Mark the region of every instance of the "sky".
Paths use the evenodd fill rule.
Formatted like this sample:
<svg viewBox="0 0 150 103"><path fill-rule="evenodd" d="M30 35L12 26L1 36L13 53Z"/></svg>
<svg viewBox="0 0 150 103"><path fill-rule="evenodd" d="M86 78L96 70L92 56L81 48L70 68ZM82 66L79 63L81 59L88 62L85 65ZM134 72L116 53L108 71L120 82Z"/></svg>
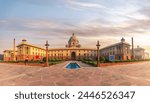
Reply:
<svg viewBox="0 0 150 103"><path fill-rule="evenodd" d="M150 52L150 0L0 0L0 53L3 53L4 50L13 48L13 38L16 38L16 43L19 44L22 39L26 39L30 43L39 46L44 47L45 41L48 40L51 48L59 48L59 47L63 48L67 43L70 36L74 33L78 37L80 44L84 47L96 48L97 40L100 40L101 47L104 47L121 41L120 40L123 36L127 42L131 44L131 37L134 37L135 47L138 45L141 47L145 48L147 52Z"/></svg>

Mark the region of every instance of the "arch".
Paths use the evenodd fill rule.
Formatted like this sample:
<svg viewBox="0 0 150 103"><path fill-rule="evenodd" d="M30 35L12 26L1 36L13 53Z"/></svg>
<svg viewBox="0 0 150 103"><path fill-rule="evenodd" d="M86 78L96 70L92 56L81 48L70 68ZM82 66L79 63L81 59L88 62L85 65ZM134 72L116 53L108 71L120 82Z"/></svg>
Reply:
<svg viewBox="0 0 150 103"><path fill-rule="evenodd" d="M77 53L73 52L71 54L71 60L76 60L76 54Z"/></svg>

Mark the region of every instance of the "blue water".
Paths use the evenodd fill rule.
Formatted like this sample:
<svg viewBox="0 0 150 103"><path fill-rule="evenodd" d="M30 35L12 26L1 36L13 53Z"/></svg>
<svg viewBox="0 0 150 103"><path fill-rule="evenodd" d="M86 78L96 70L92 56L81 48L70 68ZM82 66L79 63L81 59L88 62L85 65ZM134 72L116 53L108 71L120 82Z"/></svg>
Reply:
<svg viewBox="0 0 150 103"><path fill-rule="evenodd" d="M66 68L71 69L77 69L81 67L76 63L71 63L69 64L68 64Z"/></svg>

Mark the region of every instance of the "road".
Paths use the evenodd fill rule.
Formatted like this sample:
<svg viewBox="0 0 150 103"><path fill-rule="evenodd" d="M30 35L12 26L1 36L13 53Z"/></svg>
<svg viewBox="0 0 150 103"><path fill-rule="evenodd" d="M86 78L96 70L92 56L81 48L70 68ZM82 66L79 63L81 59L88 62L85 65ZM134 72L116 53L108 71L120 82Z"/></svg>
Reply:
<svg viewBox="0 0 150 103"><path fill-rule="evenodd" d="M81 68L76 70L69 70L65 68L68 63L69 62L66 62L59 64L49 67L43 68L45 67L27 66L10 64L6 64L0 63L0 86L150 86L150 62L143 62L132 64L121 65L115 66L103 67L97 68L99 67L91 67L85 64L79 62Z"/></svg>

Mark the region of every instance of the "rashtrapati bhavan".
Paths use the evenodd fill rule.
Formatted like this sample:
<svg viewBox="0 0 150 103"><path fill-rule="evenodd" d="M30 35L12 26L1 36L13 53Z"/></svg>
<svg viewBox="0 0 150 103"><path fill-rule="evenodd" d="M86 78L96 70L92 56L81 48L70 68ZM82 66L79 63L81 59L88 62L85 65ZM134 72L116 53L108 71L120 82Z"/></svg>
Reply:
<svg viewBox="0 0 150 103"><path fill-rule="evenodd" d="M70 60L74 60L91 59L95 59L96 57L96 49L86 48L82 48L80 44L79 45L79 40L77 38L73 33L68 42L68 43L65 48L54 48L56 49L50 48L49 50L49 54L48 52L49 58L49 59L53 59ZM5 50L4 53L4 61L11 61L15 60L19 61L23 61L28 57L29 60L43 60L44 57L46 57L46 50L47 49L43 48L29 44L27 41L28 40L23 39L21 43L20 44L16 46L17 47L17 51L16 49L15 51L15 46L14 47L14 50ZM14 46L15 45L15 41L14 42Z"/></svg>
<svg viewBox="0 0 150 103"><path fill-rule="evenodd" d="M49 52L48 53L49 59L53 59L70 60L81 60L85 59L96 60L97 56L97 52L96 45L94 48L96 49L90 48L83 48L79 43L79 41L75 34L73 33L69 40L67 46L66 44L65 48L58 48L52 49L54 48L49 48ZM46 49L38 46L32 45L27 42L27 40L23 39L21 43L16 46L15 40L14 38L13 50L5 50L4 53L4 61L24 61L27 57L29 61L30 60L34 60L32 61L40 60L42 61L45 56L46 58ZM125 40L123 37L120 42L106 47L101 49L100 52L101 57L104 57L109 59L118 60L130 60L133 54L133 45L132 47L132 51L130 48L131 45L129 43L125 42Z"/></svg>

